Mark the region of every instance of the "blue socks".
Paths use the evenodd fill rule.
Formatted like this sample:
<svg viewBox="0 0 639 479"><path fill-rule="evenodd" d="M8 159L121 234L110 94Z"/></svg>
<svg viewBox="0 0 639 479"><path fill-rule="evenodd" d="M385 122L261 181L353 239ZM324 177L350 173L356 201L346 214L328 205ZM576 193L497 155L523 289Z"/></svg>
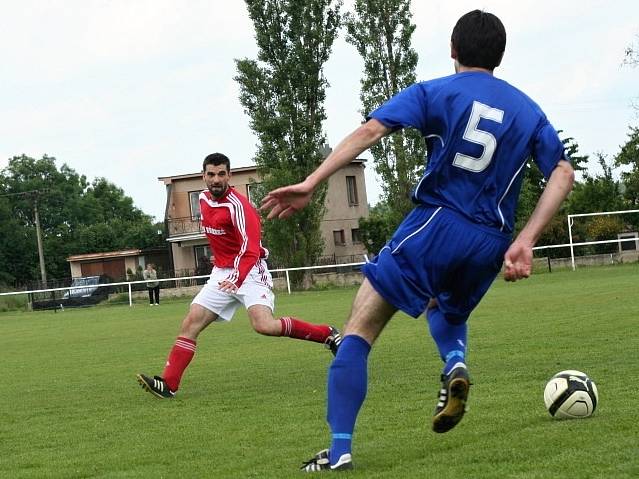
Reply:
<svg viewBox="0 0 639 479"><path fill-rule="evenodd" d="M427 310L426 314L430 332L438 348L441 357L445 364L443 371L444 374L448 374L455 364L460 362L464 363L466 350L467 336L467 325L465 321L459 324L452 324L445 319L444 315L438 307L434 307Z"/></svg>
<svg viewBox="0 0 639 479"><path fill-rule="evenodd" d="M362 337L355 335L346 335L339 347L338 352L329 369L328 376L328 397L327 420L330 426L332 438L329 456L332 466L336 463L343 454L351 453L352 436L357 416L366 396L367 388L367 361L371 346Z"/></svg>
<svg viewBox="0 0 639 479"><path fill-rule="evenodd" d="M333 466L342 455L351 453L352 437L357 416L366 396L367 390L367 362L371 346L362 337L355 335L348 335L343 338L336 356L329 369L328 376L328 397L327 418L331 431L331 443L329 457ZM467 333L467 323L453 324L448 322L438 307L427 310L427 318L431 334L445 363L444 374L448 374L454 365L465 360Z"/></svg>

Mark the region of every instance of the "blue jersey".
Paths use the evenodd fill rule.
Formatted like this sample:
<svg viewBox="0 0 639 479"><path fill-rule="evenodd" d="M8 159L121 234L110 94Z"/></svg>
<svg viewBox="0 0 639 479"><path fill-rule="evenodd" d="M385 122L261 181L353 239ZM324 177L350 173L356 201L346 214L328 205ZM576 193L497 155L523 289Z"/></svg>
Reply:
<svg viewBox="0 0 639 479"><path fill-rule="evenodd" d="M412 126L421 132L427 142L428 160L424 174L413 193L413 201L429 206L449 208L458 212L473 222L495 228L507 234L512 234L515 212L526 163L531 156L547 179L561 158L566 159L563 145L557 133L537 104L516 88L490 74L481 72L463 72L454 75L415 84L399 93L369 115L389 128L396 129Z"/></svg>

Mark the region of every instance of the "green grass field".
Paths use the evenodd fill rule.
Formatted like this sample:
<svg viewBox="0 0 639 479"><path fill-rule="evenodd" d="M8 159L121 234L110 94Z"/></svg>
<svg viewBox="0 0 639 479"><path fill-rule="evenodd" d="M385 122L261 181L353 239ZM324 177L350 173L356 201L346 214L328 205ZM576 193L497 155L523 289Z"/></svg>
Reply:
<svg viewBox="0 0 639 479"><path fill-rule="evenodd" d="M174 401L161 401L142 391L135 381L136 372L159 373L189 302L176 300L153 309L144 304L49 312L0 314L0 361L3 381L0 387L0 478L171 478L300 478L299 464L329 444L325 420L326 371L332 356L319 345L282 338L267 338L253 333L242 310L230 324L214 324L201 335L196 356ZM473 381L468 414L456 429L441 436L430 431L430 417L438 395L440 363L424 322L399 315L392 320L369 357L369 395L359 417L354 444L354 471L347 477L386 478L639 478L639 268L638 264L544 274L516 284L495 283L470 321L469 365ZM599 386L600 404L592 419L561 421L551 419L543 407L543 387L550 376L564 368L586 371ZM278 295L277 313L342 326L356 290L349 289Z"/></svg>

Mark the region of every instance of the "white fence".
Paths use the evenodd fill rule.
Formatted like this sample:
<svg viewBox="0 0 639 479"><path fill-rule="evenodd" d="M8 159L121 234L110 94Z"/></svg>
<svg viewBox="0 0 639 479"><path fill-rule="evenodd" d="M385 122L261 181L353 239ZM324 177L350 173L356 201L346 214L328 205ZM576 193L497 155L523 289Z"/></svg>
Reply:
<svg viewBox="0 0 639 479"><path fill-rule="evenodd" d="M0 297L5 296L12 296L30 294L63 292L99 288L112 288L122 286L126 286L128 290L128 298L129 306L133 306L133 298L134 292L132 286L140 284L145 286L148 281L141 280L139 281L131 281L90 285L85 285L43 289L0 293ZM271 270L271 274L285 272L287 291L291 295L291 289L290 272L297 271L339 269L347 267L363 266L364 262L358 262L356 263L350 263L320 266L303 267ZM201 279L209 279L209 274L193 276L158 279L156 281L162 283L173 282L177 283L192 282Z"/></svg>
<svg viewBox="0 0 639 479"><path fill-rule="evenodd" d="M366 262L357 262L353 263L328 265L280 269L271 270L271 273L285 273L287 291L291 295L291 289L290 272L312 270L321 270L338 269L348 267L355 267L362 266ZM558 248L570 248L572 269L575 269L574 247L579 246L594 245L612 243L620 243L628 241L637 241L636 237L635 238L620 239L597 241L573 243L565 243L567 244L539 246L533 248L533 250L540 250ZM59 291L69 291L87 289L87 285L81 286L73 286L56 288L0 293L0 297L42 293L51 293ZM133 306L133 292L132 285L145 284L148 282L143 280L141 281L132 281L91 285L90 288L112 288L118 286L126 286L128 290L128 298L129 306ZM196 276L168 278L164 279L158 279L157 282L184 282L195 281L199 279L207 279L210 275L200 275Z"/></svg>

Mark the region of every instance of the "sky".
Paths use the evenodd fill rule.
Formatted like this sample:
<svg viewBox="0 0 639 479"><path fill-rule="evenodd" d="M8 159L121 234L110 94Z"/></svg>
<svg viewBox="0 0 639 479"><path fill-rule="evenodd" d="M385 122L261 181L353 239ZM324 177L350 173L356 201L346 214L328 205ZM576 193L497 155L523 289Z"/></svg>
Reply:
<svg viewBox="0 0 639 479"><path fill-rule="evenodd" d="M0 169L6 167L11 157L24 154L39 159L46 153L91 180L101 176L121 187L140 209L162 221L167 193L158 177L197 172L205 155L218 150L231 158L232 166L252 166L257 142L238 98L235 59L256 58L254 31L243 1L237 0L0 0L3 22L0 33ZM425 80L454 72L449 55L450 31L460 16L476 7L498 15L505 25L508 37L505 58L494 74L526 92L543 108L553 125L578 142L581 154L593 155L599 152L612 159L626 140L629 126L639 126L639 91L639 69L622 65L626 47L639 44L639 4L636 0L436 1L412 1L413 22L417 26L411 42L418 54L417 80ZM331 86L327 89L325 132L330 145L335 145L361 123L359 95L362 61L341 32L324 72ZM382 189L370 163L365 173L369 203L375 204ZM353 1L345 0L343 10L348 10Z"/></svg>

